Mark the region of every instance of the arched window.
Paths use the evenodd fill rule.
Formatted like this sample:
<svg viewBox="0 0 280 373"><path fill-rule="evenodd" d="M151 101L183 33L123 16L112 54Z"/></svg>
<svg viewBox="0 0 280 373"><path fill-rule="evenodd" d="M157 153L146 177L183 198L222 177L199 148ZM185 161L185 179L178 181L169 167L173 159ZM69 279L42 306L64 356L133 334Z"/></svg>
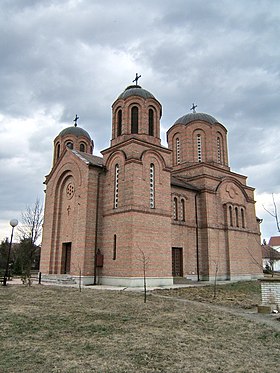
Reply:
<svg viewBox="0 0 280 373"><path fill-rule="evenodd" d="M202 141L201 136L199 133L197 136L197 158L198 162L202 162Z"/></svg>
<svg viewBox="0 0 280 373"><path fill-rule="evenodd" d="M220 137L217 137L217 162L221 164L222 162L222 158L221 145L221 141Z"/></svg>
<svg viewBox="0 0 280 373"><path fill-rule="evenodd" d="M133 106L131 110L131 133L133 134L137 134L138 132L138 107L134 106Z"/></svg>
<svg viewBox="0 0 280 373"><path fill-rule="evenodd" d="M66 145L69 149L73 149L73 143L70 141L66 143Z"/></svg>
<svg viewBox="0 0 280 373"><path fill-rule="evenodd" d="M122 110L119 110L117 113L117 136L121 136L122 132Z"/></svg>
<svg viewBox="0 0 280 373"><path fill-rule="evenodd" d="M245 217L244 210L245 209L241 208L241 218L242 228L245 228Z"/></svg>
<svg viewBox="0 0 280 373"><path fill-rule="evenodd" d="M177 197L174 197L173 202L173 218L174 220L178 220L178 201Z"/></svg>
<svg viewBox="0 0 280 373"><path fill-rule="evenodd" d="M182 222L183 221L185 221L185 201L182 197L181 202L181 207L180 205L181 209L181 212L180 213Z"/></svg>
<svg viewBox="0 0 280 373"><path fill-rule="evenodd" d="M176 164L180 164L180 139L178 138L176 138Z"/></svg>
<svg viewBox="0 0 280 373"><path fill-rule="evenodd" d="M119 197L119 166L120 165L116 164L115 169L115 175L114 192L114 208L116 208L118 207Z"/></svg>
<svg viewBox="0 0 280 373"><path fill-rule="evenodd" d="M81 152L85 152L85 150L86 148L84 143L81 143L80 146L80 150Z"/></svg>
<svg viewBox="0 0 280 373"><path fill-rule="evenodd" d="M236 222L236 226L239 227L239 218L238 209L239 208L235 207L235 214Z"/></svg>
<svg viewBox="0 0 280 373"><path fill-rule="evenodd" d="M56 147L56 158L57 160L60 156L60 143L58 143Z"/></svg>
<svg viewBox="0 0 280 373"><path fill-rule="evenodd" d="M229 206L229 220L230 226L233 226L233 215L232 206Z"/></svg>
<svg viewBox="0 0 280 373"><path fill-rule="evenodd" d="M149 109L149 134L150 136L154 136L154 113L153 109Z"/></svg>
<svg viewBox="0 0 280 373"><path fill-rule="evenodd" d="M155 169L154 164L150 164L150 208L154 208L155 206Z"/></svg>

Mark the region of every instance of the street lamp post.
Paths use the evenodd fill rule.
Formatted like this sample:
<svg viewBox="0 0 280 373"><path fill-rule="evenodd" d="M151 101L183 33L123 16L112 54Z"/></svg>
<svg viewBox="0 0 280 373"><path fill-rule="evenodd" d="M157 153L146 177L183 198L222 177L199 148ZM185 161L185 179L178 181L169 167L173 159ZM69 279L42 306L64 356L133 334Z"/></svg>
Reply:
<svg viewBox="0 0 280 373"><path fill-rule="evenodd" d="M18 220L16 219L11 219L10 224L12 227L11 237L9 245L7 261L6 266L6 268L3 280L3 286L6 286L7 284L7 279L9 271L9 267L10 255L12 246L12 242L14 229L18 224Z"/></svg>

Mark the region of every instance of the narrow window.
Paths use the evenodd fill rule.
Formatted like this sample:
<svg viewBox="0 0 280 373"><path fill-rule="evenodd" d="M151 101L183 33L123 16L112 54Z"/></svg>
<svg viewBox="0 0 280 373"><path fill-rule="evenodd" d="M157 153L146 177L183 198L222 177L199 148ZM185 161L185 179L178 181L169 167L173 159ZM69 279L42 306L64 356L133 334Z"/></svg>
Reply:
<svg viewBox="0 0 280 373"><path fill-rule="evenodd" d="M60 156L60 145L58 142L56 149L56 158L57 160Z"/></svg>
<svg viewBox="0 0 280 373"><path fill-rule="evenodd" d="M133 134L137 134L138 132L138 107L134 106L133 106L131 110L131 133Z"/></svg>
<svg viewBox="0 0 280 373"><path fill-rule="evenodd" d="M241 218L242 228L245 228L245 217L244 210L245 209L241 208Z"/></svg>
<svg viewBox="0 0 280 373"><path fill-rule="evenodd" d="M151 109L149 109L149 134L150 136L154 136L154 111Z"/></svg>
<svg viewBox="0 0 280 373"><path fill-rule="evenodd" d="M239 208L235 207L235 212L236 222L236 226L239 227L239 222L238 209Z"/></svg>
<svg viewBox="0 0 280 373"><path fill-rule="evenodd" d="M119 110L117 114L117 136L121 136L122 132L122 110Z"/></svg>
<svg viewBox="0 0 280 373"><path fill-rule="evenodd" d="M177 197L174 197L173 202L173 218L174 220L178 220L178 201Z"/></svg>
<svg viewBox="0 0 280 373"><path fill-rule="evenodd" d="M155 169L154 164L150 164L150 208L154 208L155 206Z"/></svg>
<svg viewBox="0 0 280 373"><path fill-rule="evenodd" d="M217 137L217 162L221 164L222 163L221 150L221 141L220 137Z"/></svg>
<svg viewBox="0 0 280 373"><path fill-rule="evenodd" d="M114 235L113 250L113 260L116 260L117 254L117 238L115 233Z"/></svg>
<svg viewBox="0 0 280 373"><path fill-rule="evenodd" d="M232 206L229 206L229 218L230 226L233 226L233 217Z"/></svg>
<svg viewBox="0 0 280 373"><path fill-rule="evenodd" d="M85 152L85 145L86 144L82 143L80 145L80 150L81 152Z"/></svg>
<svg viewBox="0 0 280 373"><path fill-rule="evenodd" d="M181 220L184 221L185 221L185 201L182 197L181 202Z"/></svg>
<svg viewBox="0 0 280 373"><path fill-rule="evenodd" d="M69 149L73 149L73 143L69 141L69 142L66 143L66 145Z"/></svg>
<svg viewBox="0 0 280 373"><path fill-rule="evenodd" d="M118 207L119 197L119 166L118 163L115 167L115 182L114 199L114 208L116 208Z"/></svg>
<svg viewBox="0 0 280 373"><path fill-rule="evenodd" d="M201 136L199 133L197 136L197 156L198 162L202 162L202 147Z"/></svg>
<svg viewBox="0 0 280 373"><path fill-rule="evenodd" d="M176 164L180 164L180 142L179 138L176 138Z"/></svg>

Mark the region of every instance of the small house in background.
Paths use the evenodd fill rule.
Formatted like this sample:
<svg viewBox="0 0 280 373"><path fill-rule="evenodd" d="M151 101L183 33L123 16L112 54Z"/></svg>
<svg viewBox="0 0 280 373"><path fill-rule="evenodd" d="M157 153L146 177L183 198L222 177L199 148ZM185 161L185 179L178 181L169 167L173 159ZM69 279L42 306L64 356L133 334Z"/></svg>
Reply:
<svg viewBox="0 0 280 373"><path fill-rule="evenodd" d="M271 236L269 240L268 245L277 251L280 252L280 236Z"/></svg>
<svg viewBox="0 0 280 373"><path fill-rule="evenodd" d="M276 272L280 272L280 252L279 252L274 248L269 245L263 244L262 247L263 266L264 270L266 270ZM274 238L280 238L280 237L271 237ZM268 242L271 242L271 238L270 241Z"/></svg>

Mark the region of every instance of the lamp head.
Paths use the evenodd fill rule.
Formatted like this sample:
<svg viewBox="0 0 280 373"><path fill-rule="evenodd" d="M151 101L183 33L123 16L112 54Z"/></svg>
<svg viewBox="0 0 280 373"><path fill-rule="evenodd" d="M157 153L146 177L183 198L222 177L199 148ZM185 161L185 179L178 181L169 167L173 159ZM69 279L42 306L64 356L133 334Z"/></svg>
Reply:
<svg viewBox="0 0 280 373"><path fill-rule="evenodd" d="M10 222L10 224L13 228L17 226L18 224L18 220L16 219L11 219Z"/></svg>

